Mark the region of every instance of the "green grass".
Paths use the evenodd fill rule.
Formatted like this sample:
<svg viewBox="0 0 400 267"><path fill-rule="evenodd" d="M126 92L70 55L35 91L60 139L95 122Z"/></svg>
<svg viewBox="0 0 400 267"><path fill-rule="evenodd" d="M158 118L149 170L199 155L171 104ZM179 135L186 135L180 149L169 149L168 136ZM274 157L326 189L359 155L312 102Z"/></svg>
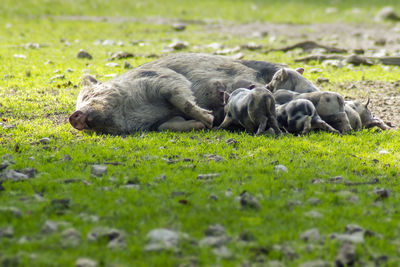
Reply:
<svg viewBox="0 0 400 267"><path fill-rule="evenodd" d="M372 263L380 256L388 256L387 266L396 266L400 260L397 250L399 244L398 181L400 154L400 132L363 131L341 137L321 132L299 137L289 135L278 138L267 136L255 137L245 133L229 133L224 131L180 133L140 133L126 137L89 134L76 131L67 122L67 116L73 112L82 74L87 71L107 81L105 75L125 72L122 67L112 68L105 66L110 52L128 51L137 55L128 61L135 66L151 60L150 54L162 55L162 49L176 38L188 41L192 47L219 42L231 47L254 41L269 47L268 39L247 39L208 32L200 25L189 25L185 32L174 32L168 24L155 25L148 22L97 22L57 20L52 15L89 15L145 18L154 16L185 19L222 19L243 22L255 20L298 23L343 21L364 23L384 5L400 6L397 2L357 1L289 1L284 5L277 1L252 1L261 8L252 9L249 1L121 1L116 4L112 1L16 1L4 0L0 8L0 116L4 125L16 125L10 129L0 126L0 162L13 162L7 169L36 168L39 174L26 182L2 182L4 190L0 191L0 207L17 207L23 212L21 218L0 211L0 227L13 226L15 235L11 238L0 237L0 262L4 267L16 260L20 266L73 266L78 257L88 257L97 261L99 266L187 266L194 258L200 266L240 266L242 262L280 261L287 266L298 266L307 260L320 259L333 262L341 243L329 238L330 233L343 233L346 225L354 223L378 234L367 238L364 244L357 245L357 267L363 262ZM399 67L390 67L388 71L380 66L335 69L311 62L307 68L322 68L324 76L332 80L328 88L334 90L338 83L362 80L398 81ZM191 237L178 246L179 252L150 253L144 251L147 233L156 228L166 228L186 233ZM234 255L232 259L221 259L213 254L212 248L196 246L209 224L223 224L232 240L227 246ZM112 227L125 232L126 249L108 249L105 242L90 243L85 236L96 226ZM289 55L279 52L266 54L244 50L245 57L287 63L291 66L298 66ZM61 232L68 227L74 227L82 236L79 247L61 247ZM301 232L316 227L326 239L310 248L300 237ZM241 209L238 197L245 191L259 199L261 210ZM42 228L46 220L67 222L70 226L62 226L54 234L42 234ZM106 164L109 172L99 179L91 175L92 164ZM275 245L289 245L299 256L292 260L275 249ZM93 45L96 41L106 39L125 42L124 47ZM70 207L63 211L50 203L55 199L70 199ZM387 199L376 202L375 188L385 188L391 192ZM76 60L78 49L85 49L93 55L93 60ZM249 232L253 237L252 243L237 242L242 232ZM343 176L345 180L361 185L328 182L333 176ZM197 180L198 174L219 173L218 177L208 180ZM289 169L289 173L275 173L275 164L283 164ZM82 220L81 213L98 216L98 222ZM318 211L324 216L316 220L305 215L310 211ZM339 13L325 15L327 6L337 6ZM348 14L356 5L362 10L358 18ZM39 49L26 49L26 43L38 43L44 46ZM359 199L357 203L348 202L346 194L356 195ZM320 198L320 203L314 206L306 201L312 197ZM210 154L224 157L220 163L210 160ZM140 189L123 187L129 182L138 184ZM65 79L50 80L56 74L65 74ZM50 137L50 144L40 144L39 139ZM321 75L306 73L306 77L314 80ZM379 184L361 184L378 178ZM77 183L63 183L67 179L78 179ZM145 46L131 45L136 40L143 42ZM317 178L326 180L321 184L311 182ZM14 58L15 54L24 54L26 59ZM230 138L237 140L236 144L225 143ZM198 48L199 52L212 52L206 48ZM161 174L166 176L165 182L157 179ZM380 154L379 150L387 150L389 154ZM72 160L62 160L69 154ZM219 200L209 199L214 194ZM25 236L28 242L19 242ZM300 205L290 205L297 200ZM65 72L70 67L74 72Z"/></svg>

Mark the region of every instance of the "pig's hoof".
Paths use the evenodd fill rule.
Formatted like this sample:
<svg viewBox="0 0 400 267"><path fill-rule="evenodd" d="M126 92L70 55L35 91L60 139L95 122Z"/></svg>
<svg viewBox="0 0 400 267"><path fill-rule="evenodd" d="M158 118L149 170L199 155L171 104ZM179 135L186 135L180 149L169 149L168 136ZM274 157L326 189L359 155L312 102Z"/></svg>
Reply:
<svg viewBox="0 0 400 267"><path fill-rule="evenodd" d="M213 124L214 116L210 114L206 114L204 117L204 121L203 119L202 121L205 125L207 128L211 129Z"/></svg>

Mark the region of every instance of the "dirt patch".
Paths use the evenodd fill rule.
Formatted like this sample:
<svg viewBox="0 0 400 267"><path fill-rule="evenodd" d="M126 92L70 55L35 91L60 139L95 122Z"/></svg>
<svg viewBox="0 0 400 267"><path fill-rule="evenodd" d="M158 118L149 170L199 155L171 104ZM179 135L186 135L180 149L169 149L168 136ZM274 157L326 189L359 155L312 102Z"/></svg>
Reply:
<svg viewBox="0 0 400 267"><path fill-rule="evenodd" d="M315 24L279 24L261 23L257 22L248 24L231 24L227 23L213 24L206 25L207 30L224 34L242 36L240 37L249 38L270 36L272 40L276 40L276 42L271 42L271 46L276 47L283 43L292 44L301 41L311 40L320 42L326 45L335 46L346 49L350 52L356 50L363 50L366 55L371 56L376 54L397 55L400 53L399 45L400 43L400 25L394 24L351 24L337 23Z"/></svg>
<svg viewBox="0 0 400 267"><path fill-rule="evenodd" d="M390 122L397 130L400 125L400 117L397 115L400 114L400 81L394 82L388 82L365 80L367 81L357 81L340 83L334 86L341 91L343 96L347 99L357 99L366 102L369 97L370 100L369 107L372 113L386 122Z"/></svg>

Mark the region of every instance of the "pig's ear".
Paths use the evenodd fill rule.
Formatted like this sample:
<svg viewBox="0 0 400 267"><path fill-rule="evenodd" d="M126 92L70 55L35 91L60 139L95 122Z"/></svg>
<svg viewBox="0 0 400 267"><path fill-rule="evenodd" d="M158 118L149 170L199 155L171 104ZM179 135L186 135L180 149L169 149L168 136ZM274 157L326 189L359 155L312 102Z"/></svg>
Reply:
<svg viewBox="0 0 400 267"><path fill-rule="evenodd" d="M297 68L296 71L302 75L303 75L303 74L305 70L304 68Z"/></svg>
<svg viewBox="0 0 400 267"><path fill-rule="evenodd" d="M288 76L287 70L284 68L281 69L280 81L283 82L287 80Z"/></svg>
<svg viewBox="0 0 400 267"><path fill-rule="evenodd" d="M367 108L370 102L370 99L369 96L367 102L363 105Z"/></svg>
<svg viewBox="0 0 400 267"><path fill-rule="evenodd" d="M256 86L257 85L252 84L247 88L250 90L254 89Z"/></svg>
<svg viewBox="0 0 400 267"><path fill-rule="evenodd" d="M92 86L90 85L98 84L99 82L99 81L95 79L92 75L89 74L85 74L82 78L82 85L85 86Z"/></svg>

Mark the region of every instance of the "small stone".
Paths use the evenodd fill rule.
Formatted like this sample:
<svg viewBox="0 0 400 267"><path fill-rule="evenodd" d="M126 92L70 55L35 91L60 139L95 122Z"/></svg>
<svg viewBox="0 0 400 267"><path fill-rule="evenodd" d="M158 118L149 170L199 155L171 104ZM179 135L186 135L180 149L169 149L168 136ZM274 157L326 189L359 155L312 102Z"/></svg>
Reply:
<svg viewBox="0 0 400 267"><path fill-rule="evenodd" d="M300 238L305 241L308 242L320 242L322 240L322 236L320 234L318 229L316 228L312 228L302 233Z"/></svg>
<svg viewBox="0 0 400 267"><path fill-rule="evenodd" d="M224 142L229 145L233 145L238 143L238 141L232 138L228 139Z"/></svg>
<svg viewBox="0 0 400 267"><path fill-rule="evenodd" d="M80 212L79 217L83 222L90 222L95 223L99 221L99 217L95 215L91 215L86 213L81 213Z"/></svg>
<svg viewBox="0 0 400 267"><path fill-rule="evenodd" d="M26 55L20 54L14 54L14 58L21 59L25 59L28 57Z"/></svg>
<svg viewBox="0 0 400 267"><path fill-rule="evenodd" d="M12 238L14 235L14 230L12 226L8 226L6 227L0 228L0 238Z"/></svg>
<svg viewBox="0 0 400 267"><path fill-rule="evenodd" d="M210 225L205 231L205 235L208 236L220 236L225 235L226 231L224 227L222 225L218 224L213 224L215 225Z"/></svg>
<svg viewBox="0 0 400 267"><path fill-rule="evenodd" d="M358 243L362 244L365 242L364 237L364 232L356 232L352 234L331 234L330 237L331 239L335 239L342 242Z"/></svg>
<svg viewBox="0 0 400 267"><path fill-rule="evenodd" d="M172 26L173 29L177 31L184 31L186 28L186 24L182 23L174 23Z"/></svg>
<svg viewBox="0 0 400 267"><path fill-rule="evenodd" d="M331 178L330 177L329 182L334 183L342 183L344 181L344 177L340 176L336 176Z"/></svg>
<svg viewBox="0 0 400 267"><path fill-rule="evenodd" d="M382 188L377 188L371 192L375 194L379 197L375 200L378 201L383 200L389 197L390 193L389 190Z"/></svg>
<svg viewBox="0 0 400 267"><path fill-rule="evenodd" d="M105 227L95 227L89 232L87 236L87 240L91 242L96 242L100 240L104 240L111 241L115 239L120 238L123 236L123 233L120 231L116 229Z"/></svg>
<svg viewBox="0 0 400 267"><path fill-rule="evenodd" d="M126 189L133 189L140 190L141 188L141 186L136 184L129 184L121 186L121 188Z"/></svg>
<svg viewBox="0 0 400 267"><path fill-rule="evenodd" d="M350 224L345 226L345 233L352 234L358 232L364 232L365 230L361 226L354 224Z"/></svg>
<svg viewBox="0 0 400 267"><path fill-rule="evenodd" d="M312 197L308 199L307 202L308 204L312 205L316 205L320 203L321 202L319 198L313 197Z"/></svg>
<svg viewBox="0 0 400 267"><path fill-rule="evenodd" d="M51 141L51 139L47 137L43 137L45 138L41 138L39 141L39 143L44 144L49 144Z"/></svg>
<svg viewBox="0 0 400 267"><path fill-rule="evenodd" d="M173 42L169 45L168 44L168 48L170 48L174 50L181 50L187 48L189 44L186 42L178 40L177 40Z"/></svg>
<svg viewBox="0 0 400 267"><path fill-rule="evenodd" d="M124 64L124 69L131 69L134 67L127 61L125 61Z"/></svg>
<svg viewBox="0 0 400 267"><path fill-rule="evenodd" d="M25 181L29 179L28 175L25 174L18 171L12 170L5 170L3 173L2 177L0 177L0 181L1 180L5 180L4 179L9 181L16 182ZM3 179L1 179L2 178L3 176Z"/></svg>
<svg viewBox="0 0 400 267"><path fill-rule="evenodd" d="M378 151L378 154L384 155L391 154L386 150L382 149Z"/></svg>
<svg viewBox="0 0 400 267"><path fill-rule="evenodd" d="M211 173L209 174L200 174L197 176L197 180L207 180L215 178L220 176L220 174L218 173Z"/></svg>
<svg viewBox="0 0 400 267"><path fill-rule="evenodd" d="M38 172L36 168L26 168L22 170L22 174L23 173L29 177L27 178L34 178Z"/></svg>
<svg viewBox="0 0 400 267"><path fill-rule="evenodd" d="M148 243L145 248L146 251L152 251L171 250L175 250L180 240L180 236L178 233L168 229L158 228L160 229L155 229L151 231L147 234Z"/></svg>
<svg viewBox="0 0 400 267"><path fill-rule="evenodd" d="M22 213L19 208L13 207L0 207L0 213L3 217L5 213L6 214L10 214L15 217L19 218L22 217Z"/></svg>
<svg viewBox="0 0 400 267"><path fill-rule="evenodd" d="M69 229L65 229L61 234L61 245L64 247L76 247L80 245L81 241L81 235L76 229L72 228L67 228Z"/></svg>
<svg viewBox="0 0 400 267"><path fill-rule="evenodd" d="M325 180L318 178L314 179L310 182L313 184L321 184L325 183Z"/></svg>
<svg viewBox="0 0 400 267"><path fill-rule="evenodd" d="M113 53L112 55L109 59L109 60L113 61L111 60L116 60L129 58L134 57L134 54L128 52L120 51L121 52Z"/></svg>
<svg viewBox="0 0 400 267"><path fill-rule="evenodd" d="M217 247L222 246L228 243L231 239L230 237L223 235L221 236L207 236L203 238L199 241L199 246L205 247L206 246Z"/></svg>
<svg viewBox="0 0 400 267"><path fill-rule="evenodd" d="M326 60L322 62L322 65L325 66L330 66L338 68L341 68L345 66L343 62L340 60Z"/></svg>
<svg viewBox="0 0 400 267"><path fill-rule="evenodd" d="M76 261L75 266L78 267L97 267L97 262L91 259L87 258L78 258Z"/></svg>
<svg viewBox="0 0 400 267"><path fill-rule="evenodd" d="M51 200L50 205L52 208L58 211L62 211L68 209L69 209L70 203L70 199L66 198L64 199L55 199Z"/></svg>
<svg viewBox="0 0 400 267"><path fill-rule="evenodd" d="M210 194L209 199L216 201L220 200L219 199L218 196L214 194Z"/></svg>
<svg viewBox="0 0 400 267"><path fill-rule="evenodd" d="M207 155L206 156L209 161L211 161L220 162L224 160L224 158L220 156L213 154L209 154Z"/></svg>
<svg viewBox="0 0 400 267"><path fill-rule="evenodd" d="M232 197L233 196L233 192L230 190L228 190L224 192L224 196L227 197Z"/></svg>
<svg viewBox="0 0 400 267"><path fill-rule="evenodd" d="M114 78L118 76L118 74L117 73L114 73L110 74L104 75L105 78Z"/></svg>
<svg viewBox="0 0 400 267"><path fill-rule="evenodd" d="M78 52L78 53L76 57L79 59L91 59L89 60L93 59L92 55L86 51L82 49Z"/></svg>
<svg viewBox="0 0 400 267"><path fill-rule="evenodd" d="M240 199L240 204L242 208L259 209L262 207L257 199L246 192L245 192L241 194Z"/></svg>
<svg viewBox="0 0 400 267"><path fill-rule="evenodd" d="M377 14L375 18L376 21L386 21L384 20L393 21L398 21L400 20L400 16L396 13L393 7L389 6L382 8Z"/></svg>
<svg viewBox="0 0 400 267"><path fill-rule="evenodd" d="M274 166L274 168L275 172L279 173L281 172L288 173L288 170L286 166L282 165L279 164L279 165Z"/></svg>
<svg viewBox="0 0 400 267"><path fill-rule="evenodd" d="M5 169L9 166L9 162L5 161L1 163L0 164L0 171L4 170Z"/></svg>
<svg viewBox="0 0 400 267"><path fill-rule="evenodd" d="M242 48L250 50L258 50L262 48L262 45L254 43L255 42L249 42L251 43L247 43L247 44L242 46Z"/></svg>
<svg viewBox="0 0 400 267"><path fill-rule="evenodd" d="M306 217L318 219L318 218L322 218L323 216L320 212L316 211L308 211L310 212L305 212L304 215Z"/></svg>
<svg viewBox="0 0 400 267"><path fill-rule="evenodd" d="M219 246L221 247L214 248L212 251L216 256L224 259L228 259L232 258L232 254L230 250L227 247L223 246Z"/></svg>
<svg viewBox="0 0 400 267"><path fill-rule="evenodd" d="M328 83L331 81L327 78L323 77L319 77L316 79L316 83L320 84L324 83Z"/></svg>
<svg viewBox="0 0 400 267"><path fill-rule="evenodd" d="M274 261L270 261L266 262L266 267L285 267L285 266L282 262L273 260Z"/></svg>
<svg viewBox="0 0 400 267"><path fill-rule="evenodd" d="M50 234L55 232L58 231L58 224L56 222L48 220L48 222L47 220L42 228L42 233L45 234Z"/></svg>
<svg viewBox="0 0 400 267"><path fill-rule="evenodd" d="M314 68L308 71L310 73L322 73L322 69L318 68Z"/></svg>
<svg viewBox="0 0 400 267"><path fill-rule="evenodd" d="M121 65L118 63L113 62L109 62L105 64L107 67L118 67Z"/></svg>
<svg viewBox="0 0 400 267"><path fill-rule="evenodd" d="M108 248L113 249L125 249L126 247L126 245L125 238L121 237L117 238L116 238L110 241L107 245Z"/></svg>
<svg viewBox="0 0 400 267"><path fill-rule="evenodd" d="M305 262L302 264L298 266L300 267L331 267L332 265L328 262L321 260L314 260L312 261Z"/></svg>
<svg viewBox="0 0 400 267"><path fill-rule="evenodd" d="M91 174L95 176L100 177L107 174L108 170L108 167L104 165L92 165L91 170Z"/></svg>
<svg viewBox="0 0 400 267"><path fill-rule="evenodd" d="M338 267L353 266L356 260L356 248L353 244L347 243L343 243L337 254L335 261L336 266Z"/></svg>
<svg viewBox="0 0 400 267"><path fill-rule="evenodd" d="M72 160L72 157L68 154L64 155L64 157L60 160L63 161L68 161Z"/></svg>
<svg viewBox="0 0 400 267"><path fill-rule="evenodd" d="M63 74L58 74L60 75L56 75L50 78L50 81L53 81L59 79L65 79L65 75Z"/></svg>
<svg viewBox="0 0 400 267"><path fill-rule="evenodd" d="M374 63L372 61L365 57L358 55L354 54L347 57L344 61L345 63L350 64L357 65L355 66L362 65L373 65Z"/></svg>
<svg viewBox="0 0 400 267"><path fill-rule="evenodd" d="M346 200L349 202L354 203L358 203L359 201L359 197L356 195L353 195L349 196Z"/></svg>
<svg viewBox="0 0 400 267"><path fill-rule="evenodd" d="M287 245L283 245L281 248L281 250L283 254L286 259L293 260L299 257L299 255L295 252L293 248Z"/></svg>

